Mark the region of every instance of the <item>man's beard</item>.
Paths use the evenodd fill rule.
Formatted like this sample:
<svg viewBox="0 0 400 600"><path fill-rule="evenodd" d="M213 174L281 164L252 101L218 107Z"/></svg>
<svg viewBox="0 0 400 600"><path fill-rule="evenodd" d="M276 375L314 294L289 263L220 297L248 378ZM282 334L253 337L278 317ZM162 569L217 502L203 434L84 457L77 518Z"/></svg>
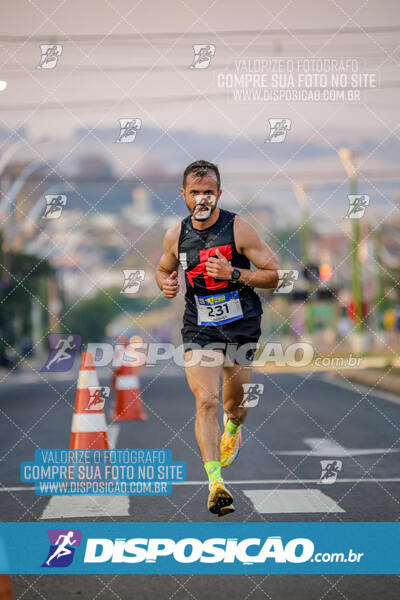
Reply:
<svg viewBox="0 0 400 600"><path fill-rule="evenodd" d="M207 220L215 209L215 207L216 206L212 207L205 205L200 205L206 209L204 211L204 209L200 211L196 212L197 207L199 206L196 206L192 212L192 216L194 220L201 221Z"/></svg>
<svg viewBox="0 0 400 600"><path fill-rule="evenodd" d="M217 197L213 194L199 194L194 197L196 202L194 208L192 212L192 218L198 221L203 221L207 220L215 209L216 205Z"/></svg>

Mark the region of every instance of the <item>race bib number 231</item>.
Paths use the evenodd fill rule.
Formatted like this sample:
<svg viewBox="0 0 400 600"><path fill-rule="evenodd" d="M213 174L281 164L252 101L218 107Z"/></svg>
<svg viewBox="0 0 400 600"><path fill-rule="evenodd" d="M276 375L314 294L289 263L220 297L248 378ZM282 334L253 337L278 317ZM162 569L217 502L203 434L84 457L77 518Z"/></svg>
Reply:
<svg viewBox="0 0 400 600"><path fill-rule="evenodd" d="M239 296L238 291L232 291L232 292L206 296L195 296L198 314L198 325L222 325L239 319L243 317L243 313Z"/></svg>

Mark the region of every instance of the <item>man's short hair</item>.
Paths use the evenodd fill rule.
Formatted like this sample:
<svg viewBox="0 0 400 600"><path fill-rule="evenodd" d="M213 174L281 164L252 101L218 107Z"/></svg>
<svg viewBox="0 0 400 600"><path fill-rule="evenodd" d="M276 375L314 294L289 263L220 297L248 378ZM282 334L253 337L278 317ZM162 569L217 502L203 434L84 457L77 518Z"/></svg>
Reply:
<svg viewBox="0 0 400 600"><path fill-rule="evenodd" d="M183 183L182 187L185 188L186 184L187 176L192 173L195 173L200 180L209 174L209 171L213 171L215 174L217 179L218 189L220 188L220 175L219 170L217 165L207 161L203 160L199 160L194 162L187 166L184 172L183 177Z"/></svg>

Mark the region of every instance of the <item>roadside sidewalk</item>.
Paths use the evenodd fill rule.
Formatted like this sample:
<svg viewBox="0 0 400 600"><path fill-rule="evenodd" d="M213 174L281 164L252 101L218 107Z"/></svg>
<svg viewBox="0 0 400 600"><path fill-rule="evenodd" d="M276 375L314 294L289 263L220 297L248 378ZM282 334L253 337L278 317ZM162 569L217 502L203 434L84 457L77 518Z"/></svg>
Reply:
<svg viewBox="0 0 400 600"><path fill-rule="evenodd" d="M336 376L342 376L349 380L369 386L379 388L391 392L400 396L400 380L399 369L390 370L390 368L386 368L384 369L363 369L353 370L347 369L342 371L338 370ZM398 374L392 374L395 370Z"/></svg>
<svg viewBox="0 0 400 600"><path fill-rule="evenodd" d="M75 361L73 368L65 372L42 372L41 370L46 361L47 356L46 354L42 354L30 359L24 359L20 361L17 368L13 367L9 369L0 367L0 383L2 386L9 385L19 385L49 380L60 381L67 381L76 378L79 370L79 361Z"/></svg>
<svg viewBox="0 0 400 600"><path fill-rule="evenodd" d="M33 358L24 358L18 361L18 365L8 368L0 367L0 381L4 383L7 379L10 382L14 382L18 380L21 376L29 374L36 373L40 370L43 365L45 361L45 355L41 355Z"/></svg>
<svg viewBox="0 0 400 600"><path fill-rule="evenodd" d="M278 373L303 373L307 372L318 373L328 373L330 377L335 378L347 379L367 386L374 387L385 390L400 396L400 357L395 358L384 356L376 356L358 357L359 363L356 368L353 363L350 367L348 357L326 357L318 357L309 364L303 367L292 367L286 366L278 367L272 363L268 363L262 367L255 368L257 371L272 375Z"/></svg>

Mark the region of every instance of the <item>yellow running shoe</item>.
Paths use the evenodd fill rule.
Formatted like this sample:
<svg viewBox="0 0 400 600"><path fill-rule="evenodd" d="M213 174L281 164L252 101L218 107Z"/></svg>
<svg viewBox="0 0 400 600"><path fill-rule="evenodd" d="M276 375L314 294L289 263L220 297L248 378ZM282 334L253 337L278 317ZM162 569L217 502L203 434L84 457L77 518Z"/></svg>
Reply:
<svg viewBox="0 0 400 600"><path fill-rule="evenodd" d="M242 440L241 431L241 427L238 432L233 434L228 432L228 419L226 419L225 428L224 433L221 439L221 467L226 467L231 465L235 461L239 454L241 446Z"/></svg>
<svg viewBox="0 0 400 600"><path fill-rule="evenodd" d="M218 479L211 485L208 498L208 510L219 517L224 516L235 511L233 504L233 498L231 494L225 487L223 479Z"/></svg>

